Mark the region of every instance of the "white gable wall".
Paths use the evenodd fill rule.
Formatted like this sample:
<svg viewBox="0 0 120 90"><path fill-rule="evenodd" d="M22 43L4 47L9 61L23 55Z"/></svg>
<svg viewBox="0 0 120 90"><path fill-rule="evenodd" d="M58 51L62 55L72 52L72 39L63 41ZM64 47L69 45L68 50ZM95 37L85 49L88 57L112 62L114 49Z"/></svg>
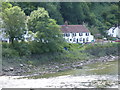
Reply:
<svg viewBox="0 0 120 90"><path fill-rule="evenodd" d="M108 33L109 36L114 37L119 37L120 39L120 28L118 27L113 27L109 29L107 33Z"/></svg>

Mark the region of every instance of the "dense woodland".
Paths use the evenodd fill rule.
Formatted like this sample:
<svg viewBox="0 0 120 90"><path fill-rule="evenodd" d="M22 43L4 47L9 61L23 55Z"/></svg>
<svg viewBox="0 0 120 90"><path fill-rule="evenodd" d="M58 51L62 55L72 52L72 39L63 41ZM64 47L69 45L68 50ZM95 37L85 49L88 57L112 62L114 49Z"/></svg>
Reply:
<svg viewBox="0 0 120 90"><path fill-rule="evenodd" d="M28 56L33 55L51 53L52 51L52 54L56 53L54 57L52 58L61 59L69 58L74 59L76 58L79 59L82 57L86 57L90 58L87 56L93 57L93 55L88 55L85 51L80 53L80 52L77 47L81 47L83 46L69 44L65 42L61 34L61 31L59 25L63 25L66 20L70 24L84 24L90 30L93 35L100 34L102 34L100 38L107 37L106 33L105 33L109 28L113 26L117 26L119 24L118 21L120 20L119 15L120 14L119 5L120 3L113 3L115 2L110 3L106 2L102 3L98 2L48 2L50 3L42 2L13 2L9 3L3 2L2 4L2 8L0 8L3 11L0 13L2 22L0 22L2 24L2 28L4 28L4 31L9 38L11 42L9 44L5 43L1 43L3 44L3 56L6 57L11 57L18 56L16 57L23 56ZM25 42L24 39L24 35L26 34L26 30L28 32L31 37L29 37L29 42ZM68 51L64 51L64 47L68 47ZM35 39L31 41L32 36Z"/></svg>
<svg viewBox="0 0 120 90"><path fill-rule="evenodd" d="M46 9L45 10L49 12L50 18L55 19L59 25L64 24L65 21L68 21L70 25L71 24L86 24L93 34L97 34L100 33L105 36L105 31L109 29L110 27L118 25L118 20L120 20L119 16L120 12L120 10L118 10L120 5L119 5L120 3L116 3L112 2L110 3L106 2L101 3L103 2L50 2L48 3L44 2L34 3L28 2L24 3L20 2L18 3L12 3L13 6L17 5L17 6L21 7L24 11L26 15L30 15L30 14L33 10L37 10L38 7L42 7Z"/></svg>

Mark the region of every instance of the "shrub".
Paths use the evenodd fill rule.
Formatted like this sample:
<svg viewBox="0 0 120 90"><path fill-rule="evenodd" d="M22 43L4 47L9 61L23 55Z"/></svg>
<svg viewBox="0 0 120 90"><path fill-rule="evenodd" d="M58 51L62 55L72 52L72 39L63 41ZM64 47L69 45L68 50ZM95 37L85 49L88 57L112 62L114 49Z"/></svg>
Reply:
<svg viewBox="0 0 120 90"><path fill-rule="evenodd" d="M2 48L2 56L5 57L10 58L14 57L18 57L19 55L19 54L16 50L8 48Z"/></svg>
<svg viewBox="0 0 120 90"><path fill-rule="evenodd" d="M10 43L4 42L2 42L2 47L5 48L10 48Z"/></svg>
<svg viewBox="0 0 120 90"><path fill-rule="evenodd" d="M14 49L19 52L19 55L22 56L27 56L31 55L31 52L29 48L29 44L26 42L16 42L15 45Z"/></svg>
<svg viewBox="0 0 120 90"><path fill-rule="evenodd" d="M109 43L102 45L103 44L99 44L92 46L94 45L91 45L85 46L85 50L84 51L85 53L89 53L90 54L98 57L102 56L113 55L118 55L119 51L118 53L118 49L120 45L120 43Z"/></svg>

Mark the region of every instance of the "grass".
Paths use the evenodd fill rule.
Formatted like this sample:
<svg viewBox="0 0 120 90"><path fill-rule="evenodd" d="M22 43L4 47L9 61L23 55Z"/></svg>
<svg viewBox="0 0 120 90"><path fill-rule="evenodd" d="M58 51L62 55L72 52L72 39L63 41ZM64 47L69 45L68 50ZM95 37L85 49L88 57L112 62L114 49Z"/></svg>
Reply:
<svg viewBox="0 0 120 90"><path fill-rule="evenodd" d="M26 77L21 77L24 78L33 79L46 78L54 77L59 76L67 75L71 75L76 72L73 70L65 70L67 71L55 72L57 73L52 73L41 75L34 76ZM21 79L20 77L19 79Z"/></svg>

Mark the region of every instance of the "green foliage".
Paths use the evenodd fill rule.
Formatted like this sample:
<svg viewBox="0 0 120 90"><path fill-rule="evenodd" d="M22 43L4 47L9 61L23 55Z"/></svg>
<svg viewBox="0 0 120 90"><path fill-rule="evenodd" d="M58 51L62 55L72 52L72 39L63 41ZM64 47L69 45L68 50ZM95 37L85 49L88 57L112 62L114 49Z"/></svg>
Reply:
<svg viewBox="0 0 120 90"><path fill-rule="evenodd" d="M55 52L61 50L63 47L64 43L61 33L59 25L57 25L55 20L50 18L49 17L48 12L43 8L38 8L38 10L33 11L30 15L28 22L28 29L34 33L35 33L35 35L33 43L31 47L31 50L32 50L34 54L35 52L36 50L36 53L53 52ZM35 48L35 50L32 49L33 48Z"/></svg>
<svg viewBox="0 0 120 90"><path fill-rule="evenodd" d="M13 5L7 2L2 2L1 4L2 6L0 8L1 9L4 11L6 8L11 8L12 6Z"/></svg>
<svg viewBox="0 0 120 90"><path fill-rule="evenodd" d="M117 3L110 2L112 3L106 2L46 2L35 3L27 2L13 2L12 5L15 6L15 5L19 6L25 11L26 15L30 15L31 12L35 10L37 10L38 7L43 7L49 14L50 18L55 19L57 22L57 24L64 24L63 22L67 20L69 23L70 24L77 24L88 23L88 25L91 29L91 26L97 28L102 35L105 36L107 36L106 35L105 31L109 29L111 27L118 24L120 20L119 17L120 10L118 10L120 5L116 2Z"/></svg>
<svg viewBox="0 0 120 90"><path fill-rule="evenodd" d="M10 48L10 44L6 43L7 42L2 42L2 48Z"/></svg>
<svg viewBox="0 0 120 90"><path fill-rule="evenodd" d="M25 14L21 9L20 7L16 6L8 8L7 8L2 11L4 12L1 12L2 14L1 13L2 17L3 23L5 27L4 26L5 30L4 31L10 39L10 41L13 43L16 39L16 41L24 39L23 38L23 34L25 33L26 27L26 18Z"/></svg>
<svg viewBox="0 0 120 90"><path fill-rule="evenodd" d="M28 20L28 27L29 31L31 31L35 33L36 32L40 30L40 29L44 29L45 26L47 21L49 18L48 12L44 10L46 9L43 8L38 8L38 10L34 10L33 13L32 11ZM40 25L40 26L39 27L39 25Z"/></svg>
<svg viewBox="0 0 120 90"><path fill-rule="evenodd" d="M31 52L29 48L30 47L28 43L26 42L15 42L15 45L13 49L15 49L19 54L19 56L30 56L31 54Z"/></svg>
<svg viewBox="0 0 120 90"><path fill-rule="evenodd" d="M25 11L26 15L30 16L28 15L30 15L32 11L37 10L38 7L42 7L45 8L46 11L48 11L50 18L55 19L57 22L57 24L63 24L63 18L60 12L61 7L59 2L46 2L48 3L44 2L31 2L33 3L29 2L12 2L12 5L17 6L15 5L19 6Z"/></svg>
<svg viewBox="0 0 120 90"><path fill-rule="evenodd" d="M85 53L88 53L94 56L99 57L104 56L115 55L119 55L118 48L120 45L120 43L109 43L102 45L103 44L98 44L85 46L85 51L84 49Z"/></svg>
<svg viewBox="0 0 120 90"><path fill-rule="evenodd" d="M19 57L22 56L20 57L25 56L30 56L31 54L30 47L29 49L30 45L26 42L14 42L15 46L14 47L10 46L13 44L4 42L2 44L3 53L2 51L3 55L3 57L10 57L11 56L12 57L17 56L15 57Z"/></svg>
<svg viewBox="0 0 120 90"><path fill-rule="evenodd" d="M19 56L19 54L16 50L9 48L2 48L2 56L5 57L10 58L14 58Z"/></svg>

